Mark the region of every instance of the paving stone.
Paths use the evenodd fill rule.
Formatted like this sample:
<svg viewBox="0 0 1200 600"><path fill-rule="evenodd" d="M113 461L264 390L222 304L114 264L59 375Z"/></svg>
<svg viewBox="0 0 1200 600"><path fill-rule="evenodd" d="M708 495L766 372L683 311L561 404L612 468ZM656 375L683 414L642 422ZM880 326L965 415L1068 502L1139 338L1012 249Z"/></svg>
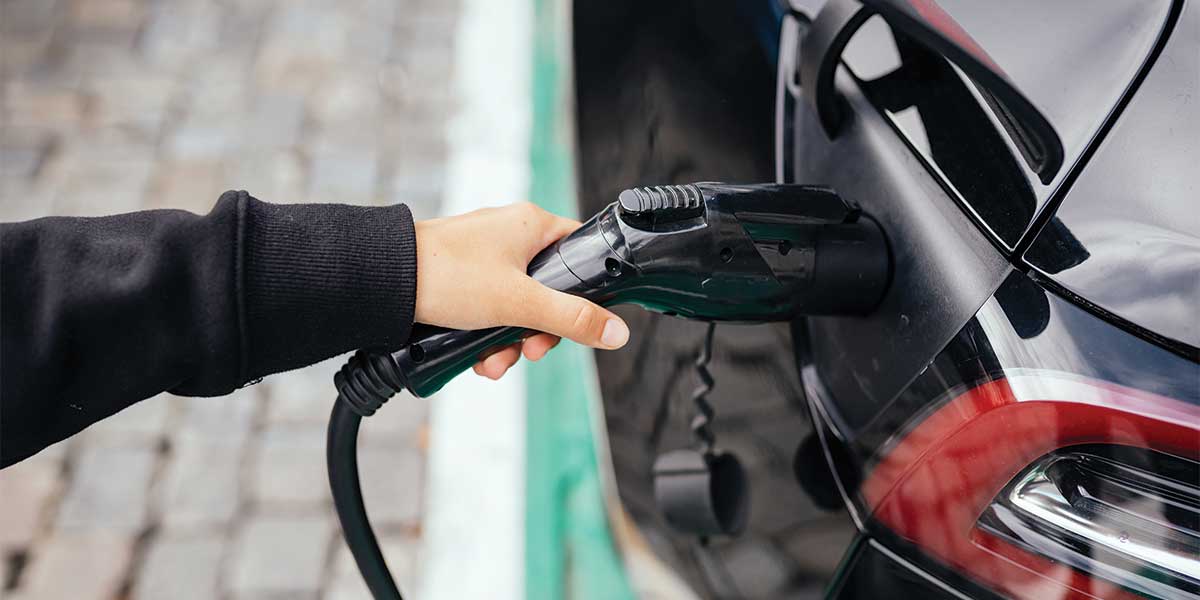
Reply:
<svg viewBox="0 0 1200 600"><path fill-rule="evenodd" d="M245 1L179 0L4 0L0 13L0 221L23 220L51 214L97 215L168 206L205 214L224 189L247 189L262 199L280 202L315 200L375 204L401 197L423 219L439 212L446 117L453 111L450 77L458 5L437 0ZM157 397L140 403L0 473L0 553L27 552L30 561L3 597L13 600L211 598L226 600L365 597L366 591L336 530L324 468L324 427L333 398L330 380L342 358L310 369L276 376L223 398ZM405 590L416 589L429 402L401 395L364 425L360 444L367 502L380 527L385 551Z"/></svg>
<svg viewBox="0 0 1200 600"><path fill-rule="evenodd" d="M29 220L54 214L53 206L54 190L45 185L9 180L0 180L0 222L15 222Z"/></svg>
<svg viewBox="0 0 1200 600"><path fill-rule="evenodd" d="M379 526L394 525L419 526L424 489L423 482L424 455L415 450L402 448L385 450L359 447L359 462L364 498L373 522Z"/></svg>
<svg viewBox="0 0 1200 600"><path fill-rule="evenodd" d="M52 461L28 459L0 471L0 496L3 500L3 508L0 512L0 556L28 546L42 527L47 510L47 504L59 487L59 466Z"/></svg>
<svg viewBox="0 0 1200 600"><path fill-rule="evenodd" d="M169 156L178 160L218 160L225 156L234 146L236 137L239 133L234 123L229 122L228 118L222 118L218 116L197 120L190 120L170 134L167 149Z"/></svg>
<svg viewBox="0 0 1200 600"><path fill-rule="evenodd" d="M420 542L419 538L409 536L383 535L379 542L389 569L402 591L411 594L418 589L418 578L420 558ZM332 579L323 598L327 600L373 600L360 574L347 546L343 543L338 543Z"/></svg>
<svg viewBox="0 0 1200 600"><path fill-rule="evenodd" d="M234 53L244 56L241 62L247 66L253 66L254 58L258 43L262 36L265 26L271 19L271 1L244 0L237 3L223 5L220 36L220 53L227 55Z"/></svg>
<svg viewBox="0 0 1200 600"><path fill-rule="evenodd" d="M50 30L29 34L23 34L19 37L9 34L0 34L0 72L18 76L25 76L38 71L37 67L44 62L52 47L53 36ZM0 17L0 23L4 18Z"/></svg>
<svg viewBox="0 0 1200 600"><path fill-rule="evenodd" d="M412 4L407 2L403 4L387 0L356 0L358 1L342 3L348 11L358 22L371 23L383 28L394 28L398 12L402 10L410 12L415 8Z"/></svg>
<svg viewBox="0 0 1200 600"><path fill-rule="evenodd" d="M439 154L433 154L429 156L402 156L397 163L395 172L392 177L391 188L392 193L397 200L407 197L423 197L433 195L440 195L445 186L445 176L444 157Z"/></svg>
<svg viewBox="0 0 1200 600"><path fill-rule="evenodd" d="M417 46L399 52L382 65L378 72L379 87L386 97L393 101L402 103L415 102L421 99L448 102L452 94L452 53L442 48Z"/></svg>
<svg viewBox="0 0 1200 600"><path fill-rule="evenodd" d="M85 91L89 91L91 83L108 79L116 79L143 78L154 74L150 66L128 51L133 46L136 33L133 29L117 32L110 32L105 35L95 34L88 36L81 36L75 32L70 33L68 39L64 40L62 49L57 51L62 55L56 59L53 76L80 86Z"/></svg>
<svg viewBox="0 0 1200 600"><path fill-rule="evenodd" d="M173 448L158 490L158 510L163 528L172 531L207 531L222 528L234 522L239 507L240 473L242 454L240 446L226 446L210 443L182 443Z"/></svg>
<svg viewBox="0 0 1200 600"><path fill-rule="evenodd" d="M51 0L8 0L0 4L0 35L0 39L6 38L11 35L41 31L52 28L56 14L56 7L62 3Z"/></svg>
<svg viewBox="0 0 1200 600"><path fill-rule="evenodd" d="M310 154L316 157L370 155L372 151L388 146L382 136L378 118L374 116L363 117L329 123L314 124L308 133L306 146Z"/></svg>
<svg viewBox="0 0 1200 600"><path fill-rule="evenodd" d="M789 533L785 543L787 551L795 562L794 572L807 573L814 577L823 577L835 571L843 556L842 551L849 547L853 539L858 534L857 530L847 515L834 513L792 529Z"/></svg>
<svg viewBox="0 0 1200 600"><path fill-rule="evenodd" d="M210 534L191 537L159 537L150 543L134 586L133 600L208 600L219 597L219 579L221 563L227 545L221 534Z"/></svg>
<svg viewBox="0 0 1200 600"><path fill-rule="evenodd" d="M173 208L187 210L197 214L206 214L213 208L220 194L230 188L224 187L224 166L219 160L184 160L180 161L166 161L158 165L145 199L145 207L150 208Z"/></svg>
<svg viewBox="0 0 1200 600"><path fill-rule="evenodd" d="M240 447L247 441L256 415L261 408L263 398L257 386L248 386L226 396L211 398L177 398L177 404L182 406L179 427L172 435L175 445L190 443L209 444L217 444L225 446Z"/></svg>
<svg viewBox="0 0 1200 600"><path fill-rule="evenodd" d="M158 139L134 130L113 126L82 129L61 136L55 158L47 167L47 172L39 176L49 179L57 177L73 171L84 171L97 165L110 166L151 164L157 159L155 147Z"/></svg>
<svg viewBox="0 0 1200 600"><path fill-rule="evenodd" d="M279 14L268 31L256 65L258 85L270 90L284 90L303 94L316 93L323 82L340 67L339 57L343 54L347 38L352 35L352 24L344 15L336 11L322 10L312 6L301 6Z"/></svg>
<svg viewBox="0 0 1200 600"><path fill-rule="evenodd" d="M419 161L425 157L446 157L447 148L446 131L440 124L440 118L426 114L419 115L404 111L390 112L378 125L381 138L381 149L390 152L402 164L407 161Z"/></svg>
<svg viewBox="0 0 1200 600"><path fill-rule="evenodd" d="M301 201L305 195L306 165L299 153L292 151L280 151L278 152L254 152L227 160L225 167L225 189L245 189L257 198L267 201L279 203L289 203Z"/></svg>
<svg viewBox="0 0 1200 600"><path fill-rule="evenodd" d="M143 196L149 183L152 165L148 163L127 162L123 163L96 163L86 167L67 171L56 185L53 206L54 212L60 215L85 216L98 216L130 212L142 208Z"/></svg>
<svg viewBox="0 0 1200 600"><path fill-rule="evenodd" d="M125 29L140 23L145 13L145 3L138 0L74 0L70 5L70 16L72 23L78 27L87 28L116 28Z"/></svg>
<svg viewBox="0 0 1200 600"><path fill-rule="evenodd" d="M99 530L135 534L146 525L149 514L149 487L157 456L157 452L149 447L90 447L87 452L82 453L72 472L72 480L60 507L56 523L57 529L68 531Z"/></svg>
<svg viewBox="0 0 1200 600"><path fill-rule="evenodd" d="M77 88L54 83L48 84L20 81L5 81L3 105L11 123L34 128L69 129L78 126L84 117L85 98Z"/></svg>
<svg viewBox="0 0 1200 600"><path fill-rule="evenodd" d="M187 3L182 5L158 6L149 19L147 27L140 40L142 52L151 63L170 66L189 64L192 59L204 57L218 50L221 16L216 6L206 3Z"/></svg>
<svg viewBox="0 0 1200 600"><path fill-rule="evenodd" d="M293 511L317 511L329 506L331 502L325 465L325 426L320 424L273 427L263 432L258 442L250 473L250 498L260 506L280 508Z"/></svg>
<svg viewBox="0 0 1200 600"><path fill-rule="evenodd" d="M353 35L348 36L345 41L345 52L361 64L378 64L383 62L390 53L393 36L393 30L389 27L368 21L356 21L353 26Z"/></svg>
<svg viewBox="0 0 1200 600"><path fill-rule="evenodd" d="M116 532L58 533L40 545L30 556L30 562L22 576L18 592L26 598L40 600L62 599L81 600L110 600L116 596L124 581L131 562L134 538L117 533Z"/></svg>
<svg viewBox="0 0 1200 600"><path fill-rule="evenodd" d="M68 439L50 445L39 452L21 462L20 464L41 464L53 469L61 471L68 455L73 440Z"/></svg>
<svg viewBox="0 0 1200 600"><path fill-rule="evenodd" d="M422 220L435 218L441 216L442 192L419 193L412 191L405 191L392 194L389 203L396 204L402 203L408 205L415 220Z"/></svg>
<svg viewBox="0 0 1200 600"><path fill-rule="evenodd" d="M335 122L373 116L380 108L381 93L378 79L375 72L345 71L335 76L322 89L321 93L310 97L310 105L314 118L320 122Z"/></svg>
<svg viewBox="0 0 1200 600"><path fill-rule="evenodd" d="M442 44L451 43L454 37L446 32L452 32L456 26L457 15L454 9L456 2L435 2L420 10L406 12L397 24L399 29L397 36L409 47L437 47Z"/></svg>
<svg viewBox="0 0 1200 600"><path fill-rule="evenodd" d="M346 360L344 357L338 357L277 377L273 377L264 382L269 395L267 418L268 424L309 423L321 424L327 422L336 396L336 391L333 386L334 375Z"/></svg>
<svg viewBox="0 0 1200 600"><path fill-rule="evenodd" d="M722 551L727 572L731 574L736 587L746 598L777 598L781 589L787 585L790 571L786 556L765 539L748 538L735 543Z"/></svg>
<svg viewBox="0 0 1200 600"><path fill-rule="evenodd" d="M165 395L160 395L139 402L87 428L81 437L88 445L133 446L153 447L164 438L165 430L171 407Z"/></svg>
<svg viewBox="0 0 1200 600"><path fill-rule="evenodd" d="M375 191L378 169L377 157L371 152L364 150L344 153L319 155L313 158L309 196L317 200L332 201L347 201L346 198L355 199L371 198L375 195Z"/></svg>
<svg viewBox="0 0 1200 600"><path fill-rule="evenodd" d="M0 138L0 180L7 181L30 179L35 175L52 146L53 138L47 134L16 127L5 127Z"/></svg>
<svg viewBox="0 0 1200 600"><path fill-rule="evenodd" d="M172 78L147 76L141 77L118 77L106 76L96 78L89 85L94 104L89 111L89 121L99 125L121 125L134 126L149 132L156 131L165 118L169 102L172 98L175 88L175 82Z"/></svg>
<svg viewBox="0 0 1200 600"><path fill-rule="evenodd" d="M425 449L423 437L428 425L431 400L413 397L404 391L391 399L374 415L362 424L360 434L360 444L366 447L377 448L408 447L406 448Z"/></svg>
<svg viewBox="0 0 1200 600"><path fill-rule="evenodd" d="M179 96L179 108L190 118L212 116L226 119L237 118L247 112L254 91L251 84L251 71L244 56L222 51L196 64L184 74L176 91Z"/></svg>
<svg viewBox="0 0 1200 600"><path fill-rule="evenodd" d="M303 96L283 93L271 93L259 97L255 103L253 110L245 119L238 129L239 135L237 141L240 148L250 151L261 152L272 149L289 148L294 146L298 143L304 120L305 105Z"/></svg>
<svg viewBox="0 0 1200 600"><path fill-rule="evenodd" d="M262 597L315 598L321 589L327 554L334 540L335 530L329 516L284 517L263 515L250 518L238 531L233 553L226 565L227 592L234 598Z"/></svg>
<svg viewBox="0 0 1200 600"><path fill-rule="evenodd" d="M332 56L338 55L343 48L340 44L342 40L342 34L352 19L342 10L335 10L335 6L318 2L308 2L295 4L291 9L278 14L269 29L269 37L277 39L284 39L297 41L312 40L311 48L315 51L323 51Z"/></svg>

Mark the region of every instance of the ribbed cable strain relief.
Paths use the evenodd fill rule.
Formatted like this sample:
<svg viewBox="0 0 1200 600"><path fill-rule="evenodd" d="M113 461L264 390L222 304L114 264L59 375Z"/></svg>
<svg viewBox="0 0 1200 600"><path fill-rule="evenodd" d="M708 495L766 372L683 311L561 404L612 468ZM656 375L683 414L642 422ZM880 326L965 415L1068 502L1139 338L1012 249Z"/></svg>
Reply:
<svg viewBox="0 0 1200 600"><path fill-rule="evenodd" d="M398 367L388 352L375 353L359 349L335 375L334 382L340 399L345 402L353 412L363 417L368 417L372 415L395 394L404 389L404 383Z"/></svg>

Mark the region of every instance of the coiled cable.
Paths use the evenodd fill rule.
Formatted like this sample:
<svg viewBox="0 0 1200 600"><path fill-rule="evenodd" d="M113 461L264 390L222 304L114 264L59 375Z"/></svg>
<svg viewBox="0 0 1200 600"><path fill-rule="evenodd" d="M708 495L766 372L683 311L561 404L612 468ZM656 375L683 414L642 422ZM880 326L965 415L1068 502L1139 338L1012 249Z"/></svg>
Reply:
<svg viewBox="0 0 1200 600"><path fill-rule="evenodd" d="M715 327L715 322L709 322L707 326L703 344L694 363L694 368L700 383L694 390L691 397L696 413L691 422L690 427L694 437L699 443L701 451L707 454L713 452L716 440L711 424L715 414L712 404L708 401L707 396L712 390L714 385L714 380L708 367L712 357L712 350Z"/></svg>

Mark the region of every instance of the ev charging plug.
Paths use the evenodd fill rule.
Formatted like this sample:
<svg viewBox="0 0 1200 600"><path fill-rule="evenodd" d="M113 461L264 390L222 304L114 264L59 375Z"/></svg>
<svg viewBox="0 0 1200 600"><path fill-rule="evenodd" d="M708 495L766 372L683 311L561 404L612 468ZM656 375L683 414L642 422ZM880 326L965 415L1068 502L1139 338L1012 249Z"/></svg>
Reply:
<svg viewBox="0 0 1200 600"><path fill-rule="evenodd" d="M890 257L882 229L854 205L825 187L784 184L739 185L708 182L629 189L571 234L539 253L528 266L529 275L547 286L592 300L604 306L628 303L673 316L712 322L779 322L807 315L868 314L880 301L890 280ZM470 331L417 326L407 346L395 351L358 352L334 379L339 393L329 425L327 455L332 492L347 542L372 593L378 599L400 599L367 519L358 480L355 445L360 418L371 415L394 394L404 389L421 398L433 394L493 348L514 343L527 333L521 328L501 327ZM669 522L700 535L736 533L745 517L743 492L729 496L729 486L714 485L718 477L744 489L744 474L732 455L715 452L708 443L703 451L677 451L659 459L656 491Z"/></svg>

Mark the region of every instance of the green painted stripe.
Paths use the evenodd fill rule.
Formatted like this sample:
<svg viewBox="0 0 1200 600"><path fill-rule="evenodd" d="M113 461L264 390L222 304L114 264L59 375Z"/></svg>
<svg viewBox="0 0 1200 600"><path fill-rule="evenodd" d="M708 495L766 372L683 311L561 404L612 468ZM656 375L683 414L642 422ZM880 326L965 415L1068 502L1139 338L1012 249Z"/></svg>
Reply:
<svg viewBox="0 0 1200 600"><path fill-rule="evenodd" d="M633 599L633 592L614 544L606 513L594 428L597 411L590 410L600 402L590 350L566 342L527 370L526 512L525 577L526 599L535 600ZM530 197L547 209L562 215L577 216L570 86L571 51L569 10L565 0L533 0L535 5L532 133Z"/></svg>

